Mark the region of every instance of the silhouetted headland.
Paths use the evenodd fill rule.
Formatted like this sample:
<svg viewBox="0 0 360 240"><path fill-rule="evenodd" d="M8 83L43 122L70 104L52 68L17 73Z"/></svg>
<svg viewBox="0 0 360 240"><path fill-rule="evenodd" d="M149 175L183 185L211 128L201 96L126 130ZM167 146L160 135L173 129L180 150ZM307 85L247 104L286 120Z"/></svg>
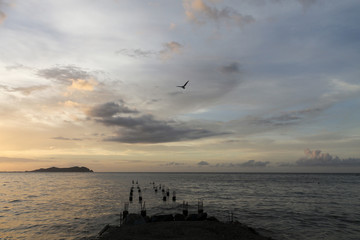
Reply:
<svg viewBox="0 0 360 240"><path fill-rule="evenodd" d="M54 167L46 168L42 168L30 171L26 171L29 172L92 172L94 171L86 167L82 167L74 166L75 167L63 168Z"/></svg>

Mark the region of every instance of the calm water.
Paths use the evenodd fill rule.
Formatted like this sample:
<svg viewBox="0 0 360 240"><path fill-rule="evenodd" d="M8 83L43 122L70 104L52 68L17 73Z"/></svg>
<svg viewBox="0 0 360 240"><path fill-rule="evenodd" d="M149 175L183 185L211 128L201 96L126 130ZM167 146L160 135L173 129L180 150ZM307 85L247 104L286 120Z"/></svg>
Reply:
<svg viewBox="0 0 360 240"><path fill-rule="evenodd" d="M300 240L337 239L360 240L360 176L355 174L226 174L136 173L0 173L0 239L85 239L92 238L107 224L118 224L123 206L128 200L132 180L138 180L147 209L147 215L181 212L182 200L189 201L189 212L196 212L198 199L203 199L205 212L224 221L228 220L229 211L233 211L236 219L268 235L280 240ZM157 184L164 184L178 194L176 203L171 201L163 202L161 192L155 193L152 186L153 181ZM139 212L138 194L135 190L134 202L130 204L129 212Z"/></svg>

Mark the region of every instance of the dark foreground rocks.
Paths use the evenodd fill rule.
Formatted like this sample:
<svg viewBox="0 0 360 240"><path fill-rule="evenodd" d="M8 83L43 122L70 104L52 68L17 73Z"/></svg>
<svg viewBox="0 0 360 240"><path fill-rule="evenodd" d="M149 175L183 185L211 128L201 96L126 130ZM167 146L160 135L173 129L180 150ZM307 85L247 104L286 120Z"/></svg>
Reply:
<svg viewBox="0 0 360 240"><path fill-rule="evenodd" d="M152 222L135 225L123 225L119 227L111 226L107 227L97 239L104 240L156 240L165 239L188 240L266 240L270 240L270 238L259 235L255 230L237 222L233 223L226 223L215 221L165 221L161 222Z"/></svg>

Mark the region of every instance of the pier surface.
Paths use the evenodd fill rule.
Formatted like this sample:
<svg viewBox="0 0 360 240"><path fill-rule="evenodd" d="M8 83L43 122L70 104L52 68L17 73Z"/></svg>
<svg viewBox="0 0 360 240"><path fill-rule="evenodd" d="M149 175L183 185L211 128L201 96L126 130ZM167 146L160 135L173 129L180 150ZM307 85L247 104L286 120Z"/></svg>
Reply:
<svg viewBox="0 0 360 240"><path fill-rule="evenodd" d="M173 221L171 222L154 222L136 225L123 225L119 227L110 227L97 239L104 240L154 240L165 239L188 240L202 240L200 239L209 240L270 240L270 238L259 235L255 230L237 222L232 223L228 223L209 221Z"/></svg>

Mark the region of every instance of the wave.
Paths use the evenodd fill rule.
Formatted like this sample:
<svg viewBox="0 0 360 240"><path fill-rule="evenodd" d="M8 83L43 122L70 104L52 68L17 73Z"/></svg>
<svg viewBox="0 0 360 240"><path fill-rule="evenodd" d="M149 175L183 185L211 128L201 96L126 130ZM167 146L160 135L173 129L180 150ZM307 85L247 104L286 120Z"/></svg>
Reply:
<svg viewBox="0 0 360 240"><path fill-rule="evenodd" d="M34 195L28 195L27 198L36 198L40 196Z"/></svg>

